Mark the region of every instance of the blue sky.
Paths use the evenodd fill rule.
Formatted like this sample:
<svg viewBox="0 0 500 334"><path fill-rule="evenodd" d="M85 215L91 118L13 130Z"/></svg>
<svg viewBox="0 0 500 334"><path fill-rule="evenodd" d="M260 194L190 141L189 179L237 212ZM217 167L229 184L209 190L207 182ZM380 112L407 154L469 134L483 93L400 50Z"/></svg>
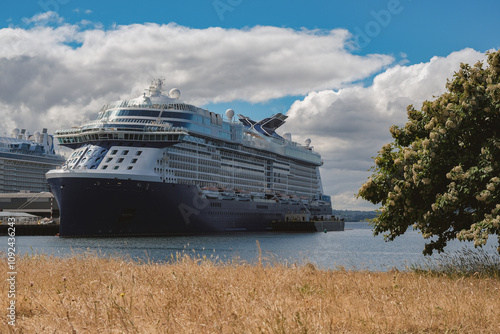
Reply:
<svg viewBox="0 0 500 334"><path fill-rule="evenodd" d="M4 120L0 127L1 133L8 133L12 127L26 128L33 132L40 126L49 128L52 132L93 118L100 107L111 99L128 98L141 93L153 76L164 76L168 84L180 88L186 101L220 112L230 108L257 119L280 111L290 116L284 129L297 135L297 141L309 137L326 160L322 170L325 192L333 195L335 209L372 209L371 205L355 199L353 195L364 181L378 149L389 140L388 129L393 124L403 125L406 120L406 104L416 104L443 93L445 83L462 62L474 63L483 59L485 51L500 48L500 1L429 1L405 0L359 1L231 0L143 1L139 3L123 1L42 0L4 2L0 16L0 116Z"/></svg>
<svg viewBox="0 0 500 334"><path fill-rule="evenodd" d="M404 52L412 63L426 61L433 56L445 56L453 51L469 47L483 51L493 47L498 47L499 41L500 21L497 16L500 11L500 3L494 0L473 2L461 0L453 1L404 0L392 1L385 0L381 1L366 0L336 1L317 0L307 1L285 0L270 1L256 0L227 0L143 1L139 4L125 1L42 0L38 1L4 1L0 15L0 27L6 27L10 25L22 25L22 18L29 17L48 10L55 11L69 23L74 23L83 19L102 23L106 29L116 25L142 24L146 22L163 23L175 22L180 25L201 29L214 26L239 29L259 25L267 25L297 29L324 29L343 28L355 33L360 31L371 40L367 43L363 43L363 48L357 51L359 54L380 53L398 55ZM390 16L383 15L384 11L389 12Z"/></svg>

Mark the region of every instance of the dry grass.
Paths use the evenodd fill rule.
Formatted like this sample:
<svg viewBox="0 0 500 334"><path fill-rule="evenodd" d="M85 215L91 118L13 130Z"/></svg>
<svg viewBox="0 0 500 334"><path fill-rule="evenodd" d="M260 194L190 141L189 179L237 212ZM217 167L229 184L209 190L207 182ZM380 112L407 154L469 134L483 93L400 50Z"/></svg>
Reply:
<svg viewBox="0 0 500 334"><path fill-rule="evenodd" d="M251 265L235 260L223 263L182 254L170 264L147 263L113 258L104 258L87 254L63 258L40 255L31 255L17 260L17 320L15 332L22 333L500 333L500 280L496 278L467 277L455 278L411 272L352 272L340 269L333 271L318 270L312 265L268 265L261 261ZM14 328L6 324L6 316L1 316L0 333L14 332ZM2 292L0 308L6 311L7 303L6 292ZM7 273L5 256L1 268Z"/></svg>

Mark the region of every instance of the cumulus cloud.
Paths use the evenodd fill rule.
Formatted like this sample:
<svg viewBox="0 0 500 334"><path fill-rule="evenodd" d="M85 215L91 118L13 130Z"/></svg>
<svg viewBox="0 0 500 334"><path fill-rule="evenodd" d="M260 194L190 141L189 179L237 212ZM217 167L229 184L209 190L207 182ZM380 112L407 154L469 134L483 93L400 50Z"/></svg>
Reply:
<svg viewBox="0 0 500 334"><path fill-rule="evenodd" d="M337 89L350 82L365 78L395 61L391 56L377 54L364 56L351 54L345 47L350 37L349 31L338 29L329 31L292 29L264 26L242 29L224 29L220 28L194 29L173 24L136 24L105 29L85 21L73 25L67 24L55 13L47 12L25 21L34 24L29 28L10 27L0 30L0 44L9 46L0 50L0 112L6 126L30 127L34 124L48 123L52 129L73 125L72 121L93 117L103 103L115 100L140 95L151 79L158 76L166 78L166 87L180 87L185 101L199 105L236 100L260 102L292 95L304 95L312 90ZM37 24L49 20L51 25Z"/></svg>
<svg viewBox="0 0 500 334"><path fill-rule="evenodd" d="M321 152L325 163L322 169L325 193L333 194L334 207L342 209L372 209L373 205L353 198L361 185L371 173L367 171L374 164L372 158L385 143L392 141L389 131L391 125L405 125L407 118L406 107L411 104L419 109L423 101L428 100L445 92L446 81L458 70L461 62L472 64L485 59L485 54L469 49L465 49L443 57L433 57L429 62L406 66L397 65L386 70L374 78L373 84L367 87L357 86L346 87L339 90L325 90L309 93L303 100L294 102L287 114L289 117L283 130L297 134L295 139L302 140L309 137L316 149Z"/></svg>
<svg viewBox="0 0 500 334"><path fill-rule="evenodd" d="M51 11L38 14L30 18L23 18L22 22L26 25L34 24L37 25L46 25L50 23L61 24L64 22L64 19L60 17L57 13Z"/></svg>

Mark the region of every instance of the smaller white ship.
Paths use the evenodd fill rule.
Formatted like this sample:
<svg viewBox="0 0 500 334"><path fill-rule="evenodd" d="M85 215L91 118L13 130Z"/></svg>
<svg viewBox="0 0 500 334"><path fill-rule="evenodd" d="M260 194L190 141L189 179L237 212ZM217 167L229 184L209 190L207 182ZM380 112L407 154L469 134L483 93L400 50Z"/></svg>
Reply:
<svg viewBox="0 0 500 334"><path fill-rule="evenodd" d="M32 135L24 129L16 129L12 131L11 137L0 137L0 193L16 193L21 191L34 192L45 192L49 191L49 187L44 173L60 166L64 163L65 158L55 152L53 136L48 134L47 129L43 129L42 132L35 131Z"/></svg>

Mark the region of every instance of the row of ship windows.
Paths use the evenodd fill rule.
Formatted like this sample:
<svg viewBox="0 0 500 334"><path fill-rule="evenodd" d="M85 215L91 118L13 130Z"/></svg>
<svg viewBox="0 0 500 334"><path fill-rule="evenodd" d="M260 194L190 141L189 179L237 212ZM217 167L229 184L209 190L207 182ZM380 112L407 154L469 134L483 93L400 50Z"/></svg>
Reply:
<svg viewBox="0 0 500 334"><path fill-rule="evenodd" d="M19 175L26 176L30 175L35 176L39 176L45 178L45 174L47 171L47 169L33 170L25 170L23 169L20 173L19 169L15 169L11 170L6 169L4 170L0 169L0 175L6 175L10 176Z"/></svg>
<svg viewBox="0 0 500 334"><path fill-rule="evenodd" d="M124 158L118 158L116 162L117 163L122 163L124 160ZM113 161L113 158L107 158L105 162L105 163L109 163ZM100 158L95 159L94 163L97 164L103 159L99 157ZM83 166L86 161L86 158L83 158L80 163ZM137 158L133 158L131 161L131 163L136 163L138 159ZM73 158L72 160L69 161L69 163L71 163L75 162Z"/></svg>
<svg viewBox="0 0 500 334"><path fill-rule="evenodd" d="M108 168L110 166L108 165L103 165L102 168L104 170ZM115 166L117 165L113 166L113 170L118 170L120 166ZM127 169L128 170L132 170L133 168L133 166L127 166L126 170Z"/></svg>
<svg viewBox="0 0 500 334"><path fill-rule="evenodd" d="M17 177L21 179L32 179L45 180L45 173L34 173L30 174L24 173L0 173L0 177L1 176L7 177L12 179Z"/></svg>
<svg viewBox="0 0 500 334"><path fill-rule="evenodd" d="M200 164L208 166L212 166L220 168L221 163L233 168L236 168L259 173L261 172L264 166L264 162L260 162L256 167L256 163L252 164L242 161L238 161L237 159L232 160L222 159L222 162L214 161L212 159L208 159L203 156L203 157L199 154L193 153L196 155L194 156L181 155L175 154L171 154L171 159L173 160L191 163L194 164Z"/></svg>
<svg viewBox="0 0 500 334"><path fill-rule="evenodd" d="M266 159L250 156L225 151L221 151L221 155L222 157L226 157L243 162L246 162L251 161L251 162L264 165L266 161Z"/></svg>
<svg viewBox="0 0 500 334"><path fill-rule="evenodd" d="M7 174L8 173L16 172L22 169L23 173L41 173L45 174L46 173L48 169L52 169L56 168L56 166L52 166L40 167L39 168L32 166L18 165L20 166L5 166L5 168L0 168L0 172L4 170Z"/></svg>
<svg viewBox="0 0 500 334"><path fill-rule="evenodd" d="M76 157L68 161L69 164L74 163L78 161L79 157L83 154L84 150L79 150L81 151L76 151L71 155ZM91 169L95 168L101 161L103 157L99 157L94 160L91 157L88 161L94 164ZM91 156L96 154L98 150L91 150L93 149L87 151L86 156ZM81 159L79 166L80 167L84 166L87 161L86 157ZM119 154L125 156L129 154L130 150L122 150ZM112 150L109 155L117 155L118 150ZM124 160L124 158L118 158L117 163L122 163ZM106 163L110 162L114 159L110 157L106 159ZM136 151L136 156L140 156L142 153L142 151ZM131 162L136 163L138 158L133 158ZM107 150L101 150L100 155L103 155ZM108 167L103 166L102 169L107 169Z"/></svg>
<svg viewBox="0 0 500 334"><path fill-rule="evenodd" d="M199 151L195 151L188 149L181 151L171 148L168 151L172 157L175 156L184 157L194 159L216 160L220 160L220 156L219 155L207 152Z"/></svg>
<svg viewBox="0 0 500 334"><path fill-rule="evenodd" d="M302 177L308 177L306 178L313 176L315 173L315 171L302 172L294 171L292 169L291 173L297 176Z"/></svg>
<svg viewBox="0 0 500 334"><path fill-rule="evenodd" d="M264 213L248 212L237 212L217 211L208 211L209 216L210 215L221 216L258 216L263 214ZM276 213L275 215L276 217L280 217L283 215L280 213Z"/></svg>
<svg viewBox="0 0 500 334"><path fill-rule="evenodd" d="M155 168L155 173L160 174L162 181L165 178L175 178L175 177L174 173L170 170L166 169Z"/></svg>
<svg viewBox="0 0 500 334"><path fill-rule="evenodd" d="M316 169L314 167L304 166L300 166L292 165L290 169L291 171L296 172L311 172Z"/></svg>
<svg viewBox="0 0 500 334"><path fill-rule="evenodd" d="M264 181L264 177L262 176L250 175L252 174L239 173L225 172L221 171L220 175L224 176L237 178L244 179L253 180L262 182Z"/></svg>
<svg viewBox="0 0 500 334"><path fill-rule="evenodd" d="M8 193L13 193L18 192L22 190L28 190L32 192L44 192L49 190L49 188L48 184L46 185L34 184L15 184L13 185L9 185L1 186L0 184L0 191Z"/></svg>
<svg viewBox="0 0 500 334"><path fill-rule="evenodd" d="M0 159L0 166L4 166L6 170L7 169L13 167L13 168L18 167L22 167L23 169L27 168L39 170L49 168L55 168L55 166L50 164L43 164L27 162L16 161L10 160L6 160Z"/></svg>
<svg viewBox="0 0 500 334"><path fill-rule="evenodd" d="M222 176L250 179L261 181L265 180L264 179L264 175L262 173L253 173L253 171L233 170L230 171L222 169L207 168L201 167L196 165L170 161L169 166L174 169L187 170L195 172L206 172L217 175Z"/></svg>
<svg viewBox="0 0 500 334"><path fill-rule="evenodd" d="M221 161L226 164L231 165L246 167L260 170L264 169L265 164L264 162L258 163L260 162L256 162L250 163L242 161L238 161L237 159L233 160L223 159Z"/></svg>
<svg viewBox="0 0 500 334"><path fill-rule="evenodd" d="M261 191L264 187L262 182L254 182L246 180L235 180L231 178L219 177L214 177L210 175L200 174L197 179L194 174L191 175L184 172L177 173L176 171L175 175L179 177L179 182L189 184L198 184L201 186L234 187L245 190L254 191Z"/></svg>
<svg viewBox="0 0 500 334"><path fill-rule="evenodd" d="M227 151L221 150L220 153L222 159L232 163L236 163L249 166L255 168L257 164L259 167L263 167L266 163L266 159L257 157L249 156ZM186 143L182 143L182 150L174 148L170 148L170 152L174 152L185 155L187 149L192 152L194 156L200 156L201 153L206 155L205 151L211 151L216 152L216 148L202 144ZM251 150L250 152L254 154L262 154ZM289 163L288 161L283 163ZM305 168L311 168L306 166Z"/></svg>
<svg viewBox="0 0 500 334"><path fill-rule="evenodd" d="M263 178L263 172L260 170L243 167L225 165L215 162L207 160L197 160L199 161L184 158L177 160L179 158L175 156L175 160L170 160L168 165L174 168L204 171L208 171L218 173L219 170L232 173L244 173L250 175L255 175ZM160 165L162 164L162 160L158 160L156 164Z"/></svg>
<svg viewBox="0 0 500 334"><path fill-rule="evenodd" d="M118 158L116 162L117 163L122 163L124 160L124 158ZM113 158L107 158L105 162L108 163L112 162L113 160ZM131 163L135 163L139 160L137 158L133 158L130 162ZM97 160L96 161L97 163Z"/></svg>
<svg viewBox="0 0 500 334"><path fill-rule="evenodd" d="M182 112L177 112L165 111L161 112L157 110L142 110L124 109L121 110L109 110L99 115L98 119L106 118L111 117L138 117L171 118L191 120L195 121L209 125L211 124L211 117L201 116L201 115Z"/></svg>
<svg viewBox="0 0 500 334"><path fill-rule="evenodd" d="M258 172L253 170L248 170L236 168L229 170L227 166L223 166L222 168L218 166L213 166L213 168L201 166L196 164L191 163L186 163L175 161L169 161L169 166L172 168L184 170L190 170L195 172L197 171L201 172L205 171L219 175L232 176L252 179L255 180L263 180L264 178L262 171Z"/></svg>
<svg viewBox="0 0 500 334"><path fill-rule="evenodd" d="M231 183L231 179L226 183L222 182L220 178L216 180L212 181L198 180L194 181L188 178L182 178L175 181L184 184L195 184L195 183L201 187L207 186L214 187L222 187L220 188L228 187L232 187L237 188L243 190L259 192L263 192L265 189L269 189L263 187L262 183L258 183L254 185L246 185L239 183ZM299 191L295 191L295 193L301 196L308 196L312 195L317 192L315 189L300 189ZM276 184L273 189L277 191L281 191L287 193L292 191L285 185L277 186Z"/></svg>
<svg viewBox="0 0 500 334"><path fill-rule="evenodd" d="M139 111L129 110L119 110L113 114L113 117L125 116L130 117L138 116L145 117L155 117L153 118L144 119L124 118L113 118L111 122L138 123L149 124L158 120L158 118L166 120L176 126L181 126L194 129L205 133L210 134L211 131L209 127L199 125L192 123L174 121L181 119L209 126L214 125L222 126L222 129L227 132L231 132L231 126L227 123L223 123L221 117L212 118L200 116L200 115L184 113L163 112L161 116L156 112L149 114L145 114L143 110ZM223 136L227 136L228 134L224 132L218 133ZM162 120L163 124L166 121Z"/></svg>
<svg viewBox="0 0 500 334"><path fill-rule="evenodd" d="M85 149L81 149L74 152L71 156L71 157L80 156L84 153ZM91 149L87 151L86 156L89 156L93 154L92 153L96 154L94 153L98 152ZM122 150L120 154L123 155L129 155L127 154L131 151L129 150ZM119 151L115 149L110 152L111 155L116 155L118 152ZM137 150L135 155L139 156L141 155L143 151L139 151L141 150L138 151ZM106 149L101 149L100 153L101 155L105 153L106 151Z"/></svg>
<svg viewBox="0 0 500 334"><path fill-rule="evenodd" d="M170 147L172 148L169 148L169 152L173 155L178 155L182 156L195 157L209 159L221 159L218 155L213 152L204 151L205 148L196 149L188 148L182 148L182 150L174 147Z"/></svg>
<svg viewBox="0 0 500 334"><path fill-rule="evenodd" d="M127 154L131 151L128 150L124 150L119 154L124 155L129 155ZM110 155L116 155L118 152L118 150L112 150L110 153ZM139 151L141 150L137 151L136 151L135 155L138 156L140 156L141 155L143 151Z"/></svg>
<svg viewBox="0 0 500 334"><path fill-rule="evenodd" d="M246 173L231 172L220 170L215 170L211 168L200 168L196 166L178 163L172 163L168 165L174 169L175 175L181 177L187 177L196 178L197 176L201 179L206 180L211 180L216 181L221 178L233 179L240 184L253 185L261 185L264 180L263 176L253 175ZM287 178L273 178L274 184L282 184L307 189L316 188L318 183L317 179L301 180L290 176Z"/></svg>
<svg viewBox="0 0 500 334"><path fill-rule="evenodd" d="M264 180L262 173L250 173L253 171L246 171L234 169L229 171L223 169L205 168L191 164L187 164L176 162L171 161L169 165L172 168L183 170L189 170L194 172L209 173L218 175L223 176L262 181ZM317 180L310 177L304 180L302 177L298 177L291 175L287 177L277 177L273 178L275 183L287 183L291 185L301 186L308 188L313 184L317 184Z"/></svg>
<svg viewBox="0 0 500 334"><path fill-rule="evenodd" d="M226 173L237 173L241 174L254 175L258 177L263 178L264 176L263 171L254 170L246 168L233 167L227 166L221 166L221 169Z"/></svg>
<svg viewBox="0 0 500 334"><path fill-rule="evenodd" d="M18 180L16 179L12 179L4 180L4 184L6 185L11 184L13 185L18 184L40 184L40 182L44 182L45 180L45 178L41 179L33 178L27 178L23 177Z"/></svg>

